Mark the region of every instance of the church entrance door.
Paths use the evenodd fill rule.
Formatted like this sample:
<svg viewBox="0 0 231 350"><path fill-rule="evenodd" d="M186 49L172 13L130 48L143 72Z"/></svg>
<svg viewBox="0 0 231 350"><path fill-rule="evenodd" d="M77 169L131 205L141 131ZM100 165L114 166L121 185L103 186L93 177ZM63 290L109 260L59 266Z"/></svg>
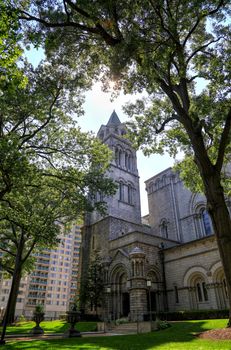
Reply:
<svg viewBox="0 0 231 350"><path fill-rule="evenodd" d="M130 311L130 299L129 294L128 292L124 292L123 294L122 292L122 315L123 317L127 317Z"/></svg>

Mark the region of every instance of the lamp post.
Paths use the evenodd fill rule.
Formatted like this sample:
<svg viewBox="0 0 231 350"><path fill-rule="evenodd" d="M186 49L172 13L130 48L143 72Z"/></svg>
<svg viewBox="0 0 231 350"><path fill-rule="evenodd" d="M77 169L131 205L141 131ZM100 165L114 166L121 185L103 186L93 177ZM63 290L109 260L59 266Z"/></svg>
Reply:
<svg viewBox="0 0 231 350"><path fill-rule="evenodd" d="M149 305L150 321L150 332L152 329L152 319L151 310L152 312L151 303L151 287L152 283L151 280L147 280L147 285L149 297Z"/></svg>

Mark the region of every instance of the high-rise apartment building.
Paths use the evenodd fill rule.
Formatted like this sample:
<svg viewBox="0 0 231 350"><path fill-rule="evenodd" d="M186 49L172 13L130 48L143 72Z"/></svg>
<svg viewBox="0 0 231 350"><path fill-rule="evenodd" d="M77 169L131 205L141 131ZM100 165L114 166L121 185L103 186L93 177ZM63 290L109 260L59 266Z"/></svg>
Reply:
<svg viewBox="0 0 231 350"><path fill-rule="evenodd" d="M65 313L75 301L77 297L77 288L79 257L79 252L81 239L80 228L79 224L74 224L70 227L62 227L59 239L61 243L54 249L45 249L40 253L36 253L36 260L34 269L32 273L22 278L16 306L16 316L24 315L31 318L36 304L43 304L45 312L46 318L56 318L61 314ZM11 280L0 278L0 310L3 313L7 303L11 284Z"/></svg>

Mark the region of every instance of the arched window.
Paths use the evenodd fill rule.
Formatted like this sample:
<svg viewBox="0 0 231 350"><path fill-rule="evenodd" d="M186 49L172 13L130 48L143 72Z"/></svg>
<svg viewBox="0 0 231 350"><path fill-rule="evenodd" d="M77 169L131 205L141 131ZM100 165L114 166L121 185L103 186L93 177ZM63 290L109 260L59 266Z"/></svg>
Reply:
<svg viewBox="0 0 231 350"><path fill-rule="evenodd" d="M176 286L174 286L175 298L175 303L179 303L179 298L178 287Z"/></svg>
<svg viewBox="0 0 231 350"><path fill-rule="evenodd" d="M129 151L125 153L125 166L128 170L132 170L132 157Z"/></svg>
<svg viewBox="0 0 231 350"><path fill-rule="evenodd" d="M133 200L133 193L132 195L133 190L131 185L129 184L127 188L128 190L128 203L131 204L132 204Z"/></svg>
<svg viewBox="0 0 231 350"><path fill-rule="evenodd" d="M115 150L115 161L118 166L119 163L119 151L117 147Z"/></svg>
<svg viewBox="0 0 231 350"><path fill-rule="evenodd" d="M212 229L212 225L210 217L206 209L204 207L201 211L202 224L203 224L204 233L207 237L207 235L211 235L213 230Z"/></svg>
<svg viewBox="0 0 231 350"><path fill-rule="evenodd" d="M121 167L122 163L122 152L123 154L122 150L119 150L119 158L118 163Z"/></svg>
<svg viewBox="0 0 231 350"><path fill-rule="evenodd" d="M128 155L129 154L125 153L125 167L128 168Z"/></svg>
<svg viewBox="0 0 231 350"><path fill-rule="evenodd" d="M200 278L201 279L198 279L195 283L197 299L198 299L198 302L203 302L208 301L208 294L205 282Z"/></svg>
<svg viewBox="0 0 231 350"><path fill-rule="evenodd" d="M120 201L124 201L124 185L121 181L119 184L119 199Z"/></svg>
<svg viewBox="0 0 231 350"><path fill-rule="evenodd" d="M115 161L118 166L121 166L122 164L122 150L120 148L116 148L115 151Z"/></svg>

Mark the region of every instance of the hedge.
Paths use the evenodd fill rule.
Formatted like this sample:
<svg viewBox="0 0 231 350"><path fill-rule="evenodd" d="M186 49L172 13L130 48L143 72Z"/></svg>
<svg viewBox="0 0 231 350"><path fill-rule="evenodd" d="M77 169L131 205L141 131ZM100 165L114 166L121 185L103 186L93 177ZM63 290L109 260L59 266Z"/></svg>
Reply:
<svg viewBox="0 0 231 350"><path fill-rule="evenodd" d="M167 312L157 312L155 316L162 320L173 321L188 320L192 320L213 319L225 319L229 317L229 311L228 309L224 309L222 310L187 310L183 311Z"/></svg>

